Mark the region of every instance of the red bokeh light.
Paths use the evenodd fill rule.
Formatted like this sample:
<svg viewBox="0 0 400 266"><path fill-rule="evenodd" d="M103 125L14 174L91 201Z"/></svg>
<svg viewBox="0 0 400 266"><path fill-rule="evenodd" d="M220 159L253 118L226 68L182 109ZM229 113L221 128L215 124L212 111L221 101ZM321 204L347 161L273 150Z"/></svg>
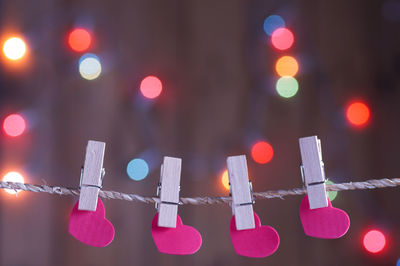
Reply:
<svg viewBox="0 0 400 266"><path fill-rule="evenodd" d="M6 134L12 137L15 137L20 135L25 131L26 127L26 123L24 119L21 115L17 114L11 114L4 119L3 124L3 129Z"/></svg>
<svg viewBox="0 0 400 266"><path fill-rule="evenodd" d="M273 157L274 153L272 146L267 142L263 141L258 141L260 142L255 143L252 148L251 151L251 155L254 161L260 164L265 164L271 161Z"/></svg>
<svg viewBox="0 0 400 266"><path fill-rule="evenodd" d="M365 103L361 102L353 102L347 107L346 112L346 117L349 123L355 126L363 126L369 121L370 117L370 110L368 106Z"/></svg>
<svg viewBox="0 0 400 266"><path fill-rule="evenodd" d="M91 44L92 40L91 34L86 30L82 28L78 28L73 30L69 33L68 39L68 43L72 50L73 50L77 52L82 52L88 49Z"/></svg>
<svg viewBox="0 0 400 266"><path fill-rule="evenodd" d="M146 76L141 82L140 86L140 90L143 96L149 99L153 99L157 97L161 94L162 90L162 84L159 78L158 78L154 76Z"/></svg>
<svg viewBox="0 0 400 266"><path fill-rule="evenodd" d="M363 237L363 245L366 250L371 253L378 253L382 251L385 248L386 244L386 238L384 234L381 231L377 230L369 230Z"/></svg>
<svg viewBox="0 0 400 266"><path fill-rule="evenodd" d="M294 36L292 32L289 29L285 28L277 28L272 34L271 38L271 42L274 47L279 50L286 50L290 48L293 45L294 41Z"/></svg>

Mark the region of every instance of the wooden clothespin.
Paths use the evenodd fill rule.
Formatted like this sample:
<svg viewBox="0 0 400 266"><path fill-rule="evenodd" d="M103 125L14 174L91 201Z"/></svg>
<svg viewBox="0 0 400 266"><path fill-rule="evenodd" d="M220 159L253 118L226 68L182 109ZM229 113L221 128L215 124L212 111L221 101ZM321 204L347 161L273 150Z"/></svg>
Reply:
<svg viewBox="0 0 400 266"><path fill-rule="evenodd" d="M84 166L81 173L80 186L80 192L78 209L81 210L92 211L96 211L97 204L98 200L98 195L102 185L104 174L103 162L105 150L105 143L97 141L89 140L87 146Z"/></svg>
<svg viewBox="0 0 400 266"><path fill-rule="evenodd" d="M325 178L324 165L322 160L321 143L317 136L312 136L308 137L300 138L299 140L302 162L302 166L301 166L303 181L306 188L309 201L310 209L324 208L328 206L327 195L325 184L326 179Z"/></svg>
<svg viewBox="0 0 400 266"><path fill-rule="evenodd" d="M158 186L158 193L160 197L160 202L157 206L158 212L158 226L163 227L176 228L177 216L179 201L180 180L181 174L181 165L182 159L178 158L168 157L164 157L163 165L162 163L161 168L160 182Z"/></svg>
<svg viewBox="0 0 400 266"><path fill-rule="evenodd" d="M241 155L239 156L234 156L228 157L227 161L227 165L230 185L230 191L232 198L232 211L235 217L236 227L237 230L254 229L255 225L253 209L253 204L254 202L251 181L249 183L247 164L245 155Z"/></svg>

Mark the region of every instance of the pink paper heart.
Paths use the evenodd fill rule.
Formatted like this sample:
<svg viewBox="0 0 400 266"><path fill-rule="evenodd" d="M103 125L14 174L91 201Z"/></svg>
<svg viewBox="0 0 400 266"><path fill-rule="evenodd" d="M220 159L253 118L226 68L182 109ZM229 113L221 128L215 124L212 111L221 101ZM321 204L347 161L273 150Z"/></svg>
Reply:
<svg viewBox="0 0 400 266"><path fill-rule="evenodd" d="M193 254L199 250L202 244L202 238L199 232L194 228L190 226L184 225L178 214L176 228L172 228L160 227L157 225L158 219L158 212L153 218L151 227L152 235L155 244L159 252L168 254L181 255L186 255Z"/></svg>
<svg viewBox="0 0 400 266"><path fill-rule="evenodd" d="M277 232L273 227L267 226L262 226L258 215L254 212L255 225L255 229L239 230L236 229L235 217L233 216L230 223L230 231L231 239L234 249L236 253L243 256L250 257L259 258L266 257L274 253L278 248L280 241L279 236Z"/></svg>
<svg viewBox="0 0 400 266"><path fill-rule="evenodd" d="M75 205L71 213L69 221L69 232L73 237L82 242L88 245L98 247L104 247L110 244L114 238L115 231L113 226L111 222L105 218L105 209L102 202L99 198L98 201L96 211L84 211L78 210L79 200Z"/></svg>
<svg viewBox="0 0 400 266"><path fill-rule="evenodd" d="M348 230L350 225L350 221L349 217L346 212L340 209L333 207L328 197L328 205L327 207L310 210L308 196L305 196L302 201L300 207L300 217L303 227L305 234L312 237L328 239L332 239L339 238L346 234Z"/></svg>

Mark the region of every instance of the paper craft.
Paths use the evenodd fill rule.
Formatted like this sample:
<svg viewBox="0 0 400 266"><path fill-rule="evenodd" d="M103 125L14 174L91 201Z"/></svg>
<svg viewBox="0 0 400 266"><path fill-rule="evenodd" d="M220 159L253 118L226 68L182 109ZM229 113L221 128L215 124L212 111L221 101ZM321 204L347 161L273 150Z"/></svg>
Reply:
<svg viewBox="0 0 400 266"><path fill-rule="evenodd" d="M113 226L111 222L105 218L105 209L101 199L98 199L96 211L82 211L78 210L79 200L75 205L70 216L69 225L69 233L75 238L83 243L91 246L100 247L104 247L108 245L113 241L115 232Z"/></svg>
<svg viewBox="0 0 400 266"><path fill-rule="evenodd" d="M305 196L302 201L300 207L300 216L303 227L305 234L312 237L328 239L332 239L339 238L346 234L348 230L350 225L350 221L349 217L346 212L340 209L333 207L328 197L328 207L320 208L311 210L309 204L308 196Z"/></svg>
<svg viewBox="0 0 400 266"><path fill-rule="evenodd" d="M181 219L178 214L177 217L176 228L159 227L157 224L158 218L158 212L153 218L151 227L152 235L155 244L157 248L160 252L168 254L181 255L188 255L196 253L200 248L202 244L202 238L199 232L194 228L190 226L184 225Z"/></svg>
<svg viewBox="0 0 400 266"><path fill-rule="evenodd" d="M279 236L277 232L273 227L267 226L262 226L258 215L254 212L255 229L239 230L236 229L235 217L233 215L230 224L230 233L233 246L236 253L243 256L250 257L259 258L266 257L274 253L278 248L280 241Z"/></svg>

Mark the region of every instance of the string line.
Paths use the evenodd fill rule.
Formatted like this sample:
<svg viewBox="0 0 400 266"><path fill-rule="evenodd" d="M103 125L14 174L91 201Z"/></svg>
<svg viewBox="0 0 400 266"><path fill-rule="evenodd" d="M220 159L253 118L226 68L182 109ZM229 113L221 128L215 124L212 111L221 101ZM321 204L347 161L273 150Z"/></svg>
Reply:
<svg viewBox="0 0 400 266"><path fill-rule="evenodd" d="M391 179L385 178L383 179L375 179L359 182L353 182L333 184L326 185L326 191L332 191L363 190L400 186L400 178L395 178ZM80 190L75 188L69 188L56 186L38 185L24 183L4 182L0 182L0 189L20 190L32 192L54 194L66 196L77 196L80 194ZM106 191L100 190L99 196L104 199L114 199L138 202L147 203L149 204L160 203L160 199L157 197L148 197L135 194L131 194L114 191ZM181 197L179 204L204 205L213 204L230 203L232 198L227 196L213 197L206 196L204 197ZM259 192L254 192L254 197L257 199L268 199L277 198L284 199L284 197L289 196L301 195L306 194L306 188L294 188L294 189Z"/></svg>

